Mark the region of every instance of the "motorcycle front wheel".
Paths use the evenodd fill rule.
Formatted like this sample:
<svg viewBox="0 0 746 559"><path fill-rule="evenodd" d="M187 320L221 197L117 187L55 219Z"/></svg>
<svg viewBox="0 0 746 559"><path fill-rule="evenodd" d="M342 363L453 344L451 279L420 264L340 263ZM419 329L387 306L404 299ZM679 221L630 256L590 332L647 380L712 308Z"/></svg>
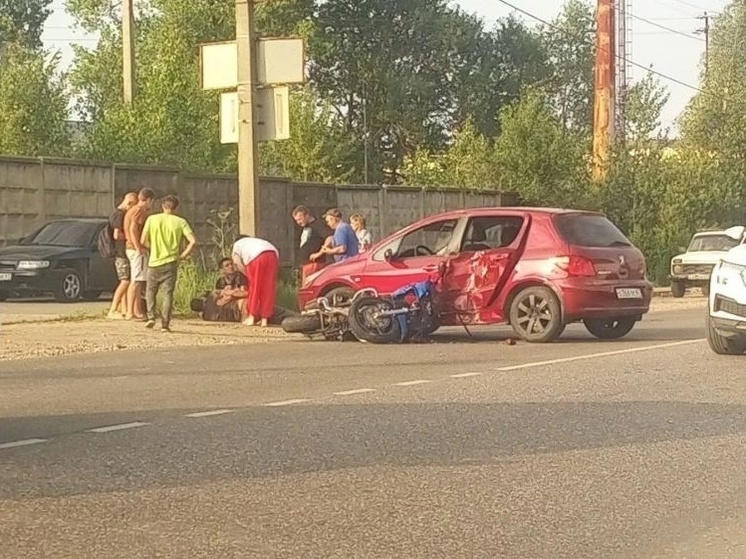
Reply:
<svg viewBox="0 0 746 559"><path fill-rule="evenodd" d="M321 318L316 314L311 314L305 315L290 316L284 319L281 324L282 329L287 333L299 333L306 334L321 330Z"/></svg>
<svg viewBox="0 0 746 559"><path fill-rule="evenodd" d="M378 297L361 297L353 302L349 312L349 322L350 330L359 341L377 344L397 343L401 341L402 330L398 318L391 316L380 316L379 312L394 310L394 303L389 299Z"/></svg>

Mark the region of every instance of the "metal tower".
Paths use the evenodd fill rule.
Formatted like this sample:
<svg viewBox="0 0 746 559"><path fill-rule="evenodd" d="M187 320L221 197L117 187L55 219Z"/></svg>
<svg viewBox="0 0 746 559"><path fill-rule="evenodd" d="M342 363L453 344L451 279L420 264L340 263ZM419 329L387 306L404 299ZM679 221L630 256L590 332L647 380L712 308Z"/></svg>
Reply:
<svg viewBox="0 0 746 559"><path fill-rule="evenodd" d="M615 120L618 139L624 140L626 128L626 121L625 117L629 87L632 79L632 23L633 19L632 12L632 0L615 0L616 52L616 103Z"/></svg>

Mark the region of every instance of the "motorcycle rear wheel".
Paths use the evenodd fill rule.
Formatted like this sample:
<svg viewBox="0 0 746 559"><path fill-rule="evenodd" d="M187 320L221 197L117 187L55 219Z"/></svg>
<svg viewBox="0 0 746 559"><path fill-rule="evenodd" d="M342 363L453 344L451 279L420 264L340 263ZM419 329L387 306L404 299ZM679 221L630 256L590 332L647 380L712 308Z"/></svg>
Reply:
<svg viewBox="0 0 746 559"><path fill-rule="evenodd" d="M393 310L394 304L389 298L370 297L361 297L354 301L349 312L349 323L350 329L357 339L363 342L378 344L400 343L402 333L401 326L396 317L374 317L377 311Z"/></svg>

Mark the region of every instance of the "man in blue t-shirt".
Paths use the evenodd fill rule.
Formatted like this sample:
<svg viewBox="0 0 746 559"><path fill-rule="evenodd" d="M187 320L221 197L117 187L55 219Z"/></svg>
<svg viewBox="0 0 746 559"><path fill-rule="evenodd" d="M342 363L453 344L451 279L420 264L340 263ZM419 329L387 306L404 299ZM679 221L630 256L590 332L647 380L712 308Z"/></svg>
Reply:
<svg viewBox="0 0 746 559"><path fill-rule="evenodd" d="M359 245L356 233L350 225L342 220L342 214L337 208L331 208L324 215L324 219L329 227L334 231L332 238L332 246L323 246L322 252L333 256L335 261L338 262L356 256L359 251Z"/></svg>

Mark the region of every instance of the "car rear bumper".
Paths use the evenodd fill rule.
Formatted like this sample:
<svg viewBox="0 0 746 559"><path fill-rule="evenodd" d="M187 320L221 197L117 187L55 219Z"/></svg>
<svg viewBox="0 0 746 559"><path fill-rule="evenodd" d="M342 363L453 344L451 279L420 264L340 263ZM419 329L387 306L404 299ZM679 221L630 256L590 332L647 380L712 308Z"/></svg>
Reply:
<svg viewBox="0 0 746 559"><path fill-rule="evenodd" d="M693 284L705 284L709 283L710 278L712 274L670 274L668 277L669 281L682 282Z"/></svg>
<svg viewBox="0 0 746 559"><path fill-rule="evenodd" d="M38 292L51 292L55 290L58 284L62 279L63 271L46 269L44 270L16 270L9 272L5 271L0 273L0 292L11 293ZM9 274L11 275L11 280L4 279L2 274Z"/></svg>
<svg viewBox="0 0 746 559"><path fill-rule="evenodd" d="M556 284L562 300L565 321L569 322L587 318L605 318L640 317L649 311L653 288L650 282L643 280L634 280L626 282L618 281L584 281L580 279L567 279ZM639 290L641 298L621 298L618 289L633 290Z"/></svg>

